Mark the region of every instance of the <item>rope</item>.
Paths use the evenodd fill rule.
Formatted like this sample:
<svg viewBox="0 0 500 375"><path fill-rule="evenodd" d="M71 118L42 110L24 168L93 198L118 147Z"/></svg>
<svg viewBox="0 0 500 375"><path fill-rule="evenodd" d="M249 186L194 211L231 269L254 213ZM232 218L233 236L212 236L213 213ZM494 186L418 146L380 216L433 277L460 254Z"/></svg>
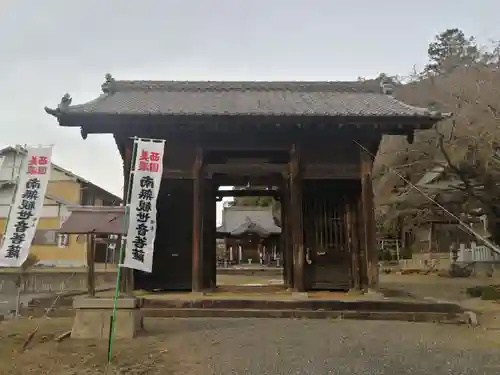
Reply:
<svg viewBox="0 0 500 375"><path fill-rule="evenodd" d="M40 326L40 323L38 323L34 330L29 334L22 347L22 351L25 351L30 342L32 341L35 335L38 331ZM48 314L51 312L62 295L64 295L64 292L60 292L56 297L50 307L47 309L41 319L48 318ZM63 289L66 284L76 275L76 272L72 272L74 273L63 283Z"/></svg>
<svg viewBox="0 0 500 375"><path fill-rule="evenodd" d="M384 165L389 171L394 173L412 188L418 192L429 201L441 209L441 210L454 219L459 223L459 228L466 233L472 235L482 242L493 252L500 254L500 248L496 245L483 236L478 233L472 228L464 222L457 216L448 210L442 205L432 198L406 178L400 173L397 170L386 165ZM362 150L370 155L375 159L375 155L372 153L365 147L355 140L352 141L359 146Z"/></svg>

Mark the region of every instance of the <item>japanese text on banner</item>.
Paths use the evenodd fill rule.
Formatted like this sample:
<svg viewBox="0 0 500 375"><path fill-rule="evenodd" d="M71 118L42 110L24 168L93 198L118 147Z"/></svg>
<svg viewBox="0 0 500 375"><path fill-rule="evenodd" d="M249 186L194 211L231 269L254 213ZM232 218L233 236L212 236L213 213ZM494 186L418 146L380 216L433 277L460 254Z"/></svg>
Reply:
<svg viewBox="0 0 500 375"><path fill-rule="evenodd" d="M27 152L26 161L22 165L19 176L16 194L10 210L7 227L3 237L3 241L0 251L0 266L7 267L20 267L28 257L29 251L35 234L38 221L42 213L44 201L51 170L51 164L52 146L46 147L28 147Z"/></svg>
<svg viewBox="0 0 500 375"><path fill-rule="evenodd" d="M147 272L152 272L154 245L156 233L156 206L158 194L162 177L163 165L164 142L156 142L140 139L136 141L136 153L135 168L132 185L130 193L130 199L128 225L126 240L125 255L123 266Z"/></svg>

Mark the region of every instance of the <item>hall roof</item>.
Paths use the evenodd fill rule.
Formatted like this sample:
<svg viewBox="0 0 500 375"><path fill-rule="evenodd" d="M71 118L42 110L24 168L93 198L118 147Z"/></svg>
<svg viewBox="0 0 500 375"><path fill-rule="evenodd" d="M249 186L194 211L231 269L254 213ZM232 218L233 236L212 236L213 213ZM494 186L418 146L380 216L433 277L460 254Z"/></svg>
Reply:
<svg viewBox="0 0 500 375"><path fill-rule="evenodd" d="M265 236L272 234L277 234L281 233L281 228L277 225L272 213L272 209L268 207L236 206L231 207L225 207L223 211L222 224L221 226L217 228L217 232L237 236L246 233L254 233Z"/></svg>
<svg viewBox="0 0 500 375"><path fill-rule="evenodd" d="M254 81L250 82L198 81L127 81L115 80L108 74L102 88L102 94L94 100L82 104L72 105L72 100L69 94L65 95L56 109L45 108L46 112L58 118L62 126L76 126L64 121L71 117L108 115L125 116L135 115L152 116L279 116L366 117L388 117L419 118L438 121L446 116L441 113L403 103L392 96L392 86L376 80L345 82L311 82L299 81L277 82Z"/></svg>

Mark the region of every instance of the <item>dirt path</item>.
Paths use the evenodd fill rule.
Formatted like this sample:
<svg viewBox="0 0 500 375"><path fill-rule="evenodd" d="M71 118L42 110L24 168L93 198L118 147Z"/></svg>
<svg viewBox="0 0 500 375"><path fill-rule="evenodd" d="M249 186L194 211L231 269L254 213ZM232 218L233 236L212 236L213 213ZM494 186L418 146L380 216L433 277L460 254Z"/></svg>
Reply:
<svg viewBox="0 0 500 375"><path fill-rule="evenodd" d="M148 334L131 341L117 341L114 352L116 365L107 374L152 374L215 375L238 374L260 375L267 374L366 374L370 373L385 374L471 374L492 375L500 373L500 361L497 354L500 345L477 337L474 331L463 327L394 322L318 320L253 319L153 319L145 321ZM26 337L38 322L34 320L0 324L0 375L41 374L64 375L91 375L104 373L106 358L106 342L67 339L59 344L52 339L70 327L71 319L42 320L40 331L25 354L19 351Z"/></svg>
<svg viewBox="0 0 500 375"><path fill-rule="evenodd" d="M359 374L374 373L445 374L450 373L479 374L500 374L500 361L497 354L500 349L500 330L471 329L462 327L427 324L325 320L211 319L147 319L146 324L147 334L132 341L117 341L114 350L116 366L110 368L108 374L183 374L188 375L261 374L317 374L340 373ZM0 375L42 374L65 375L104 374L107 345L106 341L75 340L67 339L57 344L53 339L71 328L72 318L42 319L0 323ZM432 276L383 275L380 285L390 288L399 288L420 297L429 297L465 303L469 301L463 292L468 286L492 283L493 279L449 279ZM41 328L26 352L21 352L23 342L39 323Z"/></svg>
<svg viewBox="0 0 500 375"><path fill-rule="evenodd" d="M8 322L0 324L0 338L1 342L0 357L0 375L35 374L67 375L104 374L106 360L107 342L99 341L66 339L61 342L55 342L54 338L71 329L72 319L66 318L22 320L16 322ZM161 331L163 335L151 334L132 341L116 341L115 348L115 361L120 365L110 367L108 374L172 374L183 373L180 358L189 364L191 359L190 348L182 345L182 332L175 332L175 327L167 327ZM27 351L23 353L21 349L26 338L40 322L40 327L39 331L29 346ZM177 352L169 350L162 335L169 337L169 344L181 351L182 356Z"/></svg>

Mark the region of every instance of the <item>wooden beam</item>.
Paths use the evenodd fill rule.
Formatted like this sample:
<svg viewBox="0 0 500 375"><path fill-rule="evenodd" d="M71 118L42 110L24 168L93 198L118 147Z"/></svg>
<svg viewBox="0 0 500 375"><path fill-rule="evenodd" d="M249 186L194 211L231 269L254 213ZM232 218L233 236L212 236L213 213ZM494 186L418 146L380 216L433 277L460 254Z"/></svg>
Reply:
<svg viewBox="0 0 500 375"><path fill-rule="evenodd" d="M378 255L376 247L375 225L374 206L373 198L372 175L373 159L372 155L361 149L360 161L361 159L361 169L362 205L364 232L364 248L365 256L368 287L373 288L377 286L378 282Z"/></svg>
<svg viewBox="0 0 500 375"><path fill-rule="evenodd" d="M356 164L332 163L326 164L310 164L304 165L303 170L303 178L306 179L357 179L359 176L359 166Z"/></svg>
<svg viewBox="0 0 500 375"><path fill-rule="evenodd" d="M281 193L276 190L265 190L245 189L240 190L220 190L215 193L217 197L273 197L279 197Z"/></svg>
<svg viewBox="0 0 500 375"><path fill-rule="evenodd" d="M291 229L293 238L294 278L294 288L298 292L306 292L305 281L305 256L303 239L302 214L302 186L300 164L300 152L295 144L292 147L290 155L290 194L291 198L290 203L290 213Z"/></svg>
<svg viewBox="0 0 500 375"><path fill-rule="evenodd" d="M210 177L214 174L227 174L239 176L261 176L276 173L286 173L288 168L287 164L272 164L268 163L256 164L250 164L229 163L225 164L210 164L206 166L205 171L206 176Z"/></svg>
<svg viewBox="0 0 500 375"><path fill-rule="evenodd" d="M281 136L295 132L299 129L305 129L304 133L315 132L322 132L331 135L353 134L355 139L367 133L379 133L400 132L405 133L416 128L429 129L441 119L435 118L409 118L409 116L395 116L381 120L379 116L365 116L360 120L359 116L322 116L242 115L232 116L224 115L196 116L177 115L167 116L159 115L147 116L147 125L141 116L129 116L125 119L121 116L92 116L86 115L63 116L61 120L63 126L69 126L84 127L87 133L99 133L124 134L128 136L132 136L167 139L187 133L185 137L191 133L200 134L200 132L225 134L229 133L241 137L242 132L253 134L258 141L268 139L273 142L277 134Z"/></svg>
<svg viewBox="0 0 500 375"><path fill-rule="evenodd" d="M193 166L193 215L192 260L192 292L201 292L203 289L203 253L202 248L203 244L202 237L203 232L202 227L202 195L203 191L202 184L202 175L203 159L202 150L200 149L197 153Z"/></svg>
<svg viewBox="0 0 500 375"><path fill-rule="evenodd" d="M283 175L279 174L275 174L264 176L252 176L248 177L223 174L216 174L212 176L212 180L219 186L246 186L249 182L255 186L276 186L283 182Z"/></svg>
<svg viewBox="0 0 500 375"><path fill-rule="evenodd" d="M192 170L186 169L185 169L164 168L163 170L162 177L165 179L193 179L193 174Z"/></svg>

